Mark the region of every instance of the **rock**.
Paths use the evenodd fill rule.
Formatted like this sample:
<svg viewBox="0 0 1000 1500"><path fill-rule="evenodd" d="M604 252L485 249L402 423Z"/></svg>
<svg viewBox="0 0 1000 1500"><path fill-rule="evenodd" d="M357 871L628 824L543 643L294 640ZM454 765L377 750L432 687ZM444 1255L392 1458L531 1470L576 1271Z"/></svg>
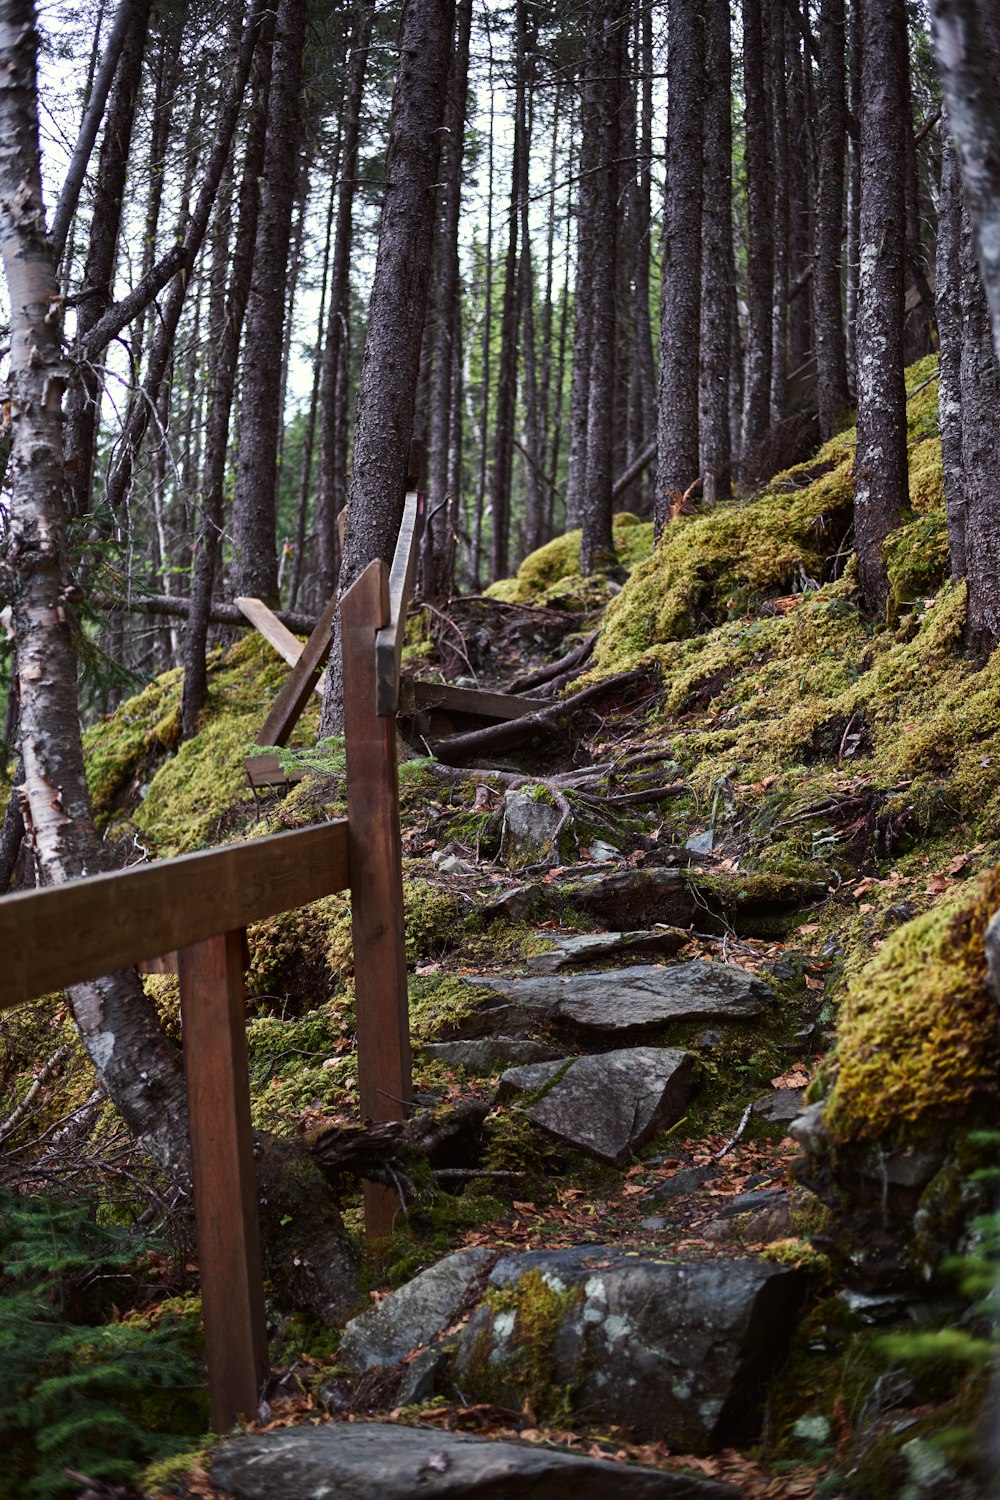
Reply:
<svg viewBox="0 0 1000 1500"><path fill-rule="evenodd" d="M592 860L596 862L605 862L621 858L621 850L601 839L594 839L590 841L588 852Z"/></svg>
<svg viewBox="0 0 1000 1500"><path fill-rule="evenodd" d="M787 1123L796 1119L802 1114L805 1088L780 1088L754 1102L753 1113L769 1123Z"/></svg>
<svg viewBox="0 0 1000 1500"><path fill-rule="evenodd" d="M685 1265L636 1255L613 1245L521 1253L501 1259L491 1271L486 1297L462 1332L455 1370L456 1383L469 1400L492 1400L519 1409L527 1399L542 1419L557 1401L567 1426L576 1412L591 1425L621 1425L641 1440L664 1441L677 1451L702 1453L749 1441L758 1429L760 1409L770 1376L781 1366L807 1284L801 1272L761 1262L720 1259Z"/></svg>
<svg viewBox="0 0 1000 1500"><path fill-rule="evenodd" d="M478 1286L495 1255L486 1248L474 1247L456 1252L431 1267L346 1325L339 1348L339 1361L352 1370L363 1372L377 1365L397 1363L411 1350L430 1343L447 1328Z"/></svg>
<svg viewBox="0 0 1000 1500"><path fill-rule="evenodd" d="M719 1168L708 1165L684 1168L670 1176L649 1195L652 1200L665 1201L694 1193L706 1182L711 1180L719 1175Z"/></svg>
<svg viewBox="0 0 1000 1500"><path fill-rule="evenodd" d="M377 1422L303 1426L232 1439L219 1448L211 1463L211 1485L243 1500L316 1500L335 1495L347 1500L410 1500L417 1494L430 1500L510 1500L517 1495L539 1500L605 1500L612 1494L622 1500L738 1500L739 1491L726 1484L673 1472L592 1459L526 1443L498 1442L466 1434Z"/></svg>
<svg viewBox="0 0 1000 1500"><path fill-rule="evenodd" d="M785 1189L778 1187L740 1193L717 1204L720 1215L731 1217L750 1212L755 1212L783 1201L787 1201L787 1193Z"/></svg>
<svg viewBox="0 0 1000 1500"><path fill-rule="evenodd" d="M526 865L537 864L554 854L552 845L563 816L544 787L537 786L506 790L504 797L504 819L501 846L501 857L508 868L513 869Z"/></svg>
<svg viewBox="0 0 1000 1500"><path fill-rule="evenodd" d="M438 1376L447 1364L452 1350L450 1343L446 1340L422 1351L408 1366L394 1397L395 1405L400 1407L417 1404L430 1398L435 1392Z"/></svg>
<svg viewBox="0 0 1000 1500"><path fill-rule="evenodd" d="M811 1105L808 1105L796 1119L789 1124L789 1135L809 1154L819 1154L823 1149L827 1136L824 1118L824 1101L819 1101Z"/></svg>
<svg viewBox="0 0 1000 1500"><path fill-rule="evenodd" d="M482 908L486 921L499 917L520 920L551 913L561 917L568 905L597 919L613 930L629 930L662 922L684 927L690 924L696 908L695 900L686 885L684 871L679 868L652 868L640 870L621 870L573 879L555 880L516 887ZM682 849L675 852L686 864L697 857Z"/></svg>
<svg viewBox="0 0 1000 1500"><path fill-rule="evenodd" d="M662 1217L651 1216L641 1220L639 1227L648 1230L659 1230L665 1228L667 1220Z"/></svg>
<svg viewBox="0 0 1000 1500"><path fill-rule="evenodd" d="M685 841L685 848L696 854L706 854L712 852L714 845L714 833L711 830L693 835Z"/></svg>
<svg viewBox="0 0 1000 1500"><path fill-rule="evenodd" d="M787 1194L752 1214L742 1227L742 1239L747 1244L765 1244L788 1238L792 1235L794 1229L790 1201Z"/></svg>
<svg viewBox="0 0 1000 1500"><path fill-rule="evenodd" d="M525 1065L545 1061L560 1056L559 1049L530 1040L502 1036L424 1044L420 1048L421 1058L442 1061L451 1066L459 1066L481 1075L490 1074L515 1065Z"/></svg>
<svg viewBox="0 0 1000 1500"><path fill-rule="evenodd" d="M550 975L598 959L636 953L655 953L669 955L676 953L688 939L688 934L677 928L666 927L636 931L582 934L561 938L546 952L527 958L526 967L534 974Z"/></svg>
<svg viewBox="0 0 1000 1500"><path fill-rule="evenodd" d="M574 1059L542 1063L506 1072L501 1079L498 1099L514 1092L544 1091L525 1111L529 1120L557 1138L613 1165L624 1166L655 1130L680 1118L691 1092L693 1055L677 1049L638 1047Z"/></svg>
<svg viewBox="0 0 1000 1500"><path fill-rule="evenodd" d="M695 960L670 966L639 965L620 970L569 977L545 976L510 979L469 976L467 983L488 987L511 1000L515 1005L546 1020L559 1021L611 1033L640 1030L680 1020L704 1016L736 1020L757 1017L772 997L772 991L754 975L735 966Z"/></svg>

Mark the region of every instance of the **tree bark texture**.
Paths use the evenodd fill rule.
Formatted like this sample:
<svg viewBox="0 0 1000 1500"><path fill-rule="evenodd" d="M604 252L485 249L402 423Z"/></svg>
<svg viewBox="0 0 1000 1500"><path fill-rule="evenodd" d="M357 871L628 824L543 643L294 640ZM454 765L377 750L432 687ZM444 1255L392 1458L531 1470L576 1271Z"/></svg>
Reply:
<svg viewBox="0 0 1000 1500"><path fill-rule="evenodd" d="M748 319L744 382L741 460L746 460L752 448L764 437L769 427L771 373L774 242L772 219L772 183L773 167L766 106L765 17L769 17L771 0L743 0L745 124L745 151L748 209L748 255L747 288Z"/></svg>
<svg viewBox="0 0 1000 1500"><path fill-rule="evenodd" d="M932 37L951 130L961 166L967 207L975 227L980 266L990 309L995 352L1000 359L1000 96L997 85L997 68L1000 63L1000 20L993 0L931 0Z"/></svg>
<svg viewBox="0 0 1000 1500"><path fill-rule="evenodd" d="M91 819L76 698L76 660L68 621L62 403L67 374L61 346L60 298L52 250L45 234L37 129L35 63L37 41L32 0L4 0L0 7L0 53L6 61L0 84L0 242L12 306L10 398L13 430L11 514L8 553L21 705L20 731L24 773L26 827L44 882L58 884L101 869L101 846ZM138 1139L180 1183L187 1179L186 1101L178 1051L166 1039L131 970L77 986L70 991L71 1008L98 1077Z"/></svg>
<svg viewBox="0 0 1000 1500"><path fill-rule="evenodd" d="M590 201L586 222L591 237L586 460L580 497L582 515L581 570L584 576L615 564L612 528L612 508L616 319L615 293L618 246L618 195L624 67L628 27L628 6L621 0L603 0L590 12L584 63L585 83L583 92L584 128L594 131L593 171L586 186Z"/></svg>
<svg viewBox="0 0 1000 1500"><path fill-rule="evenodd" d="M819 19L819 109L817 139L818 174L815 215L815 254L812 283L817 379L817 399L821 436L826 440L841 426L849 406L846 354L841 287L842 244L844 223L844 158L846 142L845 43L846 22L844 0L821 0Z"/></svg>
<svg viewBox="0 0 1000 1500"><path fill-rule="evenodd" d="M906 400L903 371L903 313L905 282L905 145L907 82L907 26L904 0L865 0L861 116L861 254L857 338L858 436L855 463L855 526L859 581L866 604L874 613L885 615L889 586L883 547L886 537L900 522L907 499Z"/></svg>
<svg viewBox="0 0 1000 1500"><path fill-rule="evenodd" d="M278 602L276 535L277 457L282 422L281 375L285 304L292 216L297 185L301 130L299 101L306 22L306 0L280 0L276 16L264 162L251 289L246 313L239 446L232 524L234 553L230 576L232 594L256 596L271 606Z"/></svg>
<svg viewBox="0 0 1000 1500"><path fill-rule="evenodd" d="M340 178L330 279L330 293L322 361L319 414L319 453L316 508L317 571L316 590L318 608L322 609L335 586L339 556L337 516L345 501L341 454L346 454L348 421L346 367L349 350L350 270L362 105L374 14L374 0L364 0L353 27L339 165Z"/></svg>
<svg viewBox="0 0 1000 1500"><path fill-rule="evenodd" d="M1000 444L1000 375L991 334L989 310L980 272L971 215L964 211L959 251L960 275L961 345L960 367L962 480L965 499L965 544L968 593L967 635L970 646L987 652L1000 641Z"/></svg>
<svg viewBox="0 0 1000 1500"><path fill-rule="evenodd" d="M962 458L962 417L961 384L962 348L961 271L962 204L959 166L953 150L946 142L942 155L938 216L935 299L939 346L938 410L941 433L943 475L948 531L950 570L952 579L963 577L966 571L965 515L966 497Z"/></svg>
<svg viewBox="0 0 1000 1500"><path fill-rule="evenodd" d="M698 405L701 280L701 238L705 80L705 17L703 0L672 0L669 9L667 176L661 305L657 475L654 508L655 535L660 535L681 498L699 475Z"/></svg>
<svg viewBox="0 0 1000 1500"><path fill-rule="evenodd" d="M402 514L430 268L439 152L454 24L454 0L407 0L403 14L399 69L390 122L382 217L359 390L340 590L342 594L373 558L391 560ZM342 666L336 625L321 725L322 735L338 733L342 720Z"/></svg>
<svg viewBox="0 0 1000 1500"><path fill-rule="evenodd" d="M787 82L787 32L786 5L778 1L771 9L770 83L773 178L773 226L774 258L772 291L771 344L770 421L773 427L782 420L786 411L788 364L788 312L789 198Z"/></svg>
<svg viewBox="0 0 1000 1500"><path fill-rule="evenodd" d="M728 496L731 490L731 453L729 415L729 376L731 357L731 306L735 285L732 210L731 44L729 0L705 0L706 30L703 205L702 210L702 284L700 318L699 465L703 478L703 497L708 506Z"/></svg>

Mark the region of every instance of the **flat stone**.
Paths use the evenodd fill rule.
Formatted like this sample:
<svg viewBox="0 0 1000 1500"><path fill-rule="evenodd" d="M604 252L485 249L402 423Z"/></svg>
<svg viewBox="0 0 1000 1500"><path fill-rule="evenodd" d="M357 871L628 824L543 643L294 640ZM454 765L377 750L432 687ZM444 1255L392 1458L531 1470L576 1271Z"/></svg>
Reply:
<svg viewBox="0 0 1000 1500"><path fill-rule="evenodd" d="M687 942L689 934L678 928L666 927L658 929L642 929L635 931L582 934L559 938L548 951L528 958L525 966L534 974L551 975L601 958L640 953L674 954Z"/></svg>
<svg viewBox="0 0 1000 1500"><path fill-rule="evenodd" d="M358 1422L303 1426L232 1439L219 1448L211 1463L211 1484L240 1500L412 1500L416 1494L434 1500L604 1500L613 1495L624 1500L738 1500L740 1491L724 1483L651 1468L592 1459L527 1443L497 1442L467 1434L377 1422Z"/></svg>
<svg viewBox="0 0 1000 1500"><path fill-rule="evenodd" d="M677 1451L702 1453L751 1441L759 1428L760 1412L770 1377L781 1367L808 1282L799 1271L758 1261L724 1259L682 1265L613 1245L520 1253L496 1262L488 1286L506 1293L499 1308L484 1300L463 1330L455 1370L455 1382L469 1400L488 1399L519 1409L526 1398L544 1404L546 1392L530 1386L538 1354L530 1348L531 1327L546 1327L547 1387L559 1389L572 1415L592 1425L625 1427L640 1440L664 1441ZM549 1295L558 1326L552 1339L550 1317L521 1320L517 1314L519 1291L528 1306Z"/></svg>
<svg viewBox="0 0 1000 1500"><path fill-rule="evenodd" d="M702 960L666 966L638 965L605 973L501 979L484 976L469 976L465 982L486 987L510 999L515 1005L546 1020L568 1023L609 1033L641 1030L688 1018L745 1019L760 1015L774 995L767 985L743 968Z"/></svg>
<svg viewBox="0 0 1000 1500"><path fill-rule="evenodd" d="M511 1070L501 1078L499 1098L517 1091L528 1093L545 1090L525 1111L529 1120L556 1138L618 1167L628 1164L635 1152L657 1129L680 1119L691 1091L694 1056L679 1049L638 1047Z"/></svg>
<svg viewBox="0 0 1000 1500"><path fill-rule="evenodd" d="M701 1186L719 1175L719 1169L709 1165L683 1168L673 1174L657 1187L649 1196L651 1200L664 1201L682 1197L697 1192Z"/></svg>
<svg viewBox="0 0 1000 1500"><path fill-rule="evenodd" d="M798 1118L803 1113L805 1088L780 1088L754 1102L753 1113L769 1123L788 1123Z"/></svg>
<svg viewBox="0 0 1000 1500"><path fill-rule="evenodd" d="M420 1048L420 1056L426 1059L439 1060L451 1066L463 1067L480 1075L490 1074L515 1065L532 1064L561 1056L559 1049L533 1040L501 1036L423 1044Z"/></svg>
<svg viewBox="0 0 1000 1500"><path fill-rule="evenodd" d="M337 1355L342 1364L358 1373L378 1365L395 1364L413 1349L429 1344L449 1326L477 1287L494 1257L494 1253L480 1246L458 1251L427 1269L395 1292L346 1324Z"/></svg>

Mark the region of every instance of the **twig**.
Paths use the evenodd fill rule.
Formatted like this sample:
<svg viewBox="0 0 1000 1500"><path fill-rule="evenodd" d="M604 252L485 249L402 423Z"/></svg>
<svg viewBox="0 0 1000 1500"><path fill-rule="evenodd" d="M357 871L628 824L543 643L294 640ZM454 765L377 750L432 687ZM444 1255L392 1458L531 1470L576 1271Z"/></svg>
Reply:
<svg viewBox="0 0 1000 1500"><path fill-rule="evenodd" d="M469 1168L440 1168L432 1170L431 1175L435 1178L522 1178L528 1175L524 1170L493 1170Z"/></svg>
<svg viewBox="0 0 1000 1500"><path fill-rule="evenodd" d="M717 1161L730 1151L740 1138L746 1127L752 1112L753 1105L751 1102L746 1108L735 1133L726 1143L721 1150L714 1155L712 1159Z"/></svg>

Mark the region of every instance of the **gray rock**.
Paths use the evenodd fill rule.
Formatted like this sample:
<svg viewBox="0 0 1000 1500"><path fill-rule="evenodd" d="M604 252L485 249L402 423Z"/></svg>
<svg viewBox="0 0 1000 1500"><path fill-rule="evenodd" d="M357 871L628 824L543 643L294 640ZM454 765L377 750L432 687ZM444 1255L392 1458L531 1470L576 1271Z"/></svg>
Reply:
<svg viewBox="0 0 1000 1500"><path fill-rule="evenodd" d="M827 1136L824 1115L824 1101L819 1101L807 1106L797 1118L789 1124L789 1135L810 1154L819 1154L823 1149Z"/></svg>
<svg viewBox="0 0 1000 1500"><path fill-rule="evenodd" d="M211 1484L241 1500L389 1500L413 1500L415 1494L433 1500L604 1500L611 1495L625 1500L738 1500L739 1491L723 1483L650 1468L595 1460L534 1445L492 1441L467 1434L373 1422L303 1426L232 1439L220 1448L211 1462Z"/></svg>
<svg viewBox="0 0 1000 1500"><path fill-rule="evenodd" d="M649 1195L652 1200L665 1201L694 1193L706 1182L711 1180L719 1175L719 1169L709 1165L681 1169L668 1178Z"/></svg>
<svg viewBox="0 0 1000 1500"><path fill-rule="evenodd" d="M551 1081L567 1066L569 1059L562 1057L507 1069L498 1082L496 1093L496 1102L504 1103L520 1094L531 1094L542 1088Z"/></svg>
<svg viewBox="0 0 1000 1500"><path fill-rule="evenodd" d="M720 1215L724 1217L730 1217L749 1212L755 1212L787 1200L787 1191L779 1186L741 1193L721 1201L717 1205Z"/></svg>
<svg viewBox="0 0 1000 1500"><path fill-rule="evenodd" d="M686 885L684 871L678 868L657 867L643 870L619 870L569 879L520 886L489 903L483 910L484 919L503 917L519 920L549 912L562 913L568 905L599 920L612 930L629 930L662 922L683 926L689 924L696 909L695 899ZM681 848L670 852L686 865L698 857Z"/></svg>
<svg viewBox="0 0 1000 1500"><path fill-rule="evenodd" d="M719 1259L690 1265L638 1256L613 1245L521 1253L499 1260L489 1277L490 1288L506 1293L499 1308L484 1300L463 1331L454 1375L468 1399L492 1399L519 1408L526 1398L543 1405L553 1389L588 1424L623 1426L641 1439L662 1440L678 1451L705 1452L750 1440L758 1428L760 1408L770 1377L783 1361L807 1281L798 1271L760 1262ZM557 1330L544 1349L523 1349L531 1327L552 1329L554 1314ZM530 1371L539 1369L539 1357L546 1369L544 1390L533 1389ZM519 1296L536 1315L525 1326L518 1317ZM548 1316L537 1317L537 1300L543 1296L553 1299Z"/></svg>
<svg viewBox="0 0 1000 1500"><path fill-rule="evenodd" d="M396 1363L411 1350L430 1343L446 1329L477 1287L495 1254L486 1248L474 1247L456 1252L428 1269L346 1325L339 1348L339 1361L350 1369L361 1372L378 1365Z"/></svg>
<svg viewBox="0 0 1000 1500"><path fill-rule="evenodd" d="M641 1220L639 1227L648 1230L659 1230L665 1227L667 1221L664 1217L651 1216Z"/></svg>
<svg viewBox="0 0 1000 1500"><path fill-rule="evenodd" d="M767 985L742 968L700 960L667 966L639 965L611 972L570 976L540 976L505 980L481 976L468 977L466 983L486 986L539 1017L613 1033L640 1030L690 1018L744 1019L759 1016L773 996Z"/></svg>
<svg viewBox="0 0 1000 1500"><path fill-rule="evenodd" d="M645 929L636 931L580 934L557 939L554 946L546 952L532 956L526 962L526 966L533 974L552 975L597 959L637 953L655 953L671 955L677 952L688 939L688 934L679 928L666 927L658 929Z"/></svg>
<svg viewBox="0 0 1000 1500"><path fill-rule="evenodd" d="M511 1066L536 1063L561 1056L559 1049L536 1041L502 1036L423 1044L419 1054L425 1059L440 1060L451 1066L459 1066L481 1075L492 1073Z"/></svg>
<svg viewBox="0 0 1000 1500"><path fill-rule="evenodd" d="M438 1376L446 1366L453 1351L451 1341L443 1341L422 1351L408 1366L394 1397L395 1405L400 1407L417 1404L430 1398L435 1392Z"/></svg>
<svg viewBox="0 0 1000 1500"><path fill-rule="evenodd" d="M624 1167L638 1148L659 1128L680 1118L692 1090L693 1055L677 1049L638 1047L564 1061L541 1063L502 1075L499 1098L518 1090L528 1093L545 1090L526 1110L527 1118L555 1137L603 1161Z"/></svg>
<svg viewBox="0 0 1000 1500"><path fill-rule="evenodd" d="M553 853L552 844L563 816L560 810L551 799L551 794L541 787L506 790L504 797L504 820L501 844L501 857L508 868L514 869L524 865L536 864Z"/></svg>
<svg viewBox="0 0 1000 1500"><path fill-rule="evenodd" d="M787 1123L796 1119L802 1114L805 1088L779 1088L757 1100L753 1106L753 1113L769 1123Z"/></svg>

